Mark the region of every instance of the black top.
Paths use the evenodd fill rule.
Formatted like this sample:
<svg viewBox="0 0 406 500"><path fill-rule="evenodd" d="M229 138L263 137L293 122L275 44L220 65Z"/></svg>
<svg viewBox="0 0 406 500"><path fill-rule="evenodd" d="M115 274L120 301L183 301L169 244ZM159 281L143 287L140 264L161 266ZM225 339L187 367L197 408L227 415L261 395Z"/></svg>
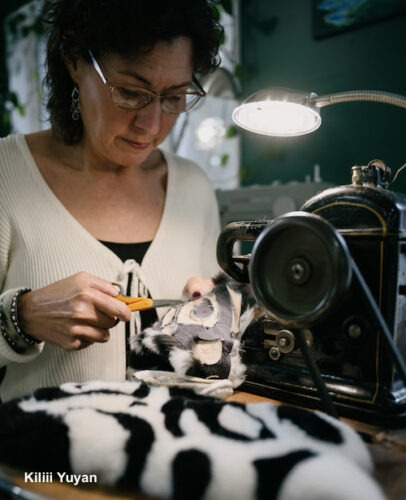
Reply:
<svg viewBox="0 0 406 500"><path fill-rule="evenodd" d="M133 259L141 265L143 259L152 242L151 241L136 243L119 243L99 240L103 244L118 256L123 262L129 259ZM140 312L141 318L141 328L143 329L149 326L158 319L155 309L145 310ZM130 295L130 290L132 278L132 273L130 273L126 293Z"/></svg>
<svg viewBox="0 0 406 500"><path fill-rule="evenodd" d="M99 241L106 246L120 258L124 262L129 259L134 259L141 265L143 259L146 253L152 242L151 241L136 243L121 243L105 241Z"/></svg>

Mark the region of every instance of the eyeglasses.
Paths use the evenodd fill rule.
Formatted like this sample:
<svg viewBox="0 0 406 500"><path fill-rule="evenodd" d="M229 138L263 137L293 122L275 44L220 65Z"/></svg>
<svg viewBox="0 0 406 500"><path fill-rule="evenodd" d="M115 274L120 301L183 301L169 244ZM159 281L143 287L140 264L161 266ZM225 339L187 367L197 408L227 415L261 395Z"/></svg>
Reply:
<svg viewBox="0 0 406 500"><path fill-rule="evenodd" d="M135 110L143 108L156 99L160 100L162 112L173 114L178 114L189 110L206 94L197 79L193 76L193 83L196 88L191 88L184 92L172 92L160 93L144 88L122 83L108 81L104 76L100 68L91 51L89 49L89 54L93 64L94 68L101 78L103 82L109 89L112 100L114 105L121 108Z"/></svg>

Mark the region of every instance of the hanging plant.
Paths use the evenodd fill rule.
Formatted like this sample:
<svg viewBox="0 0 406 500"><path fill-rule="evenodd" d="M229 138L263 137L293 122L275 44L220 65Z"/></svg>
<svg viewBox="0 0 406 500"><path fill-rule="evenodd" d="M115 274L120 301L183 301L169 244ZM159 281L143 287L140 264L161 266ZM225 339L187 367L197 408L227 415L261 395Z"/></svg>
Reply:
<svg viewBox="0 0 406 500"><path fill-rule="evenodd" d="M38 37L44 35L46 31L46 26L43 20L46 7L45 1L40 0L31 3L28 8L28 12L19 10L14 13L9 15L3 25L3 33L7 29L8 37L8 42L12 43L27 38L32 32ZM4 136L9 134L11 130L11 113L16 109L21 116L25 116L26 112L24 105L21 103L16 93L9 90L8 86L7 77L6 65L4 62L3 69L5 74L0 86L0 136ZM4 47L4 60L9 57L13 54L6 54L6 50ZM38 82L38 75L34 74L32 79ZM40 95L41 91L38 86L37 93Z"/></svg>
<svg viewBox="0 0 406 500"><path fill-rule="evenodd" d="M23 105L19 102L17 94L9 91L4 94L0 91L0 118L1 116L0 125L0 136L8 135L11 129L11 112L16 109L21 116L25 116L25 109Z"/></svg>

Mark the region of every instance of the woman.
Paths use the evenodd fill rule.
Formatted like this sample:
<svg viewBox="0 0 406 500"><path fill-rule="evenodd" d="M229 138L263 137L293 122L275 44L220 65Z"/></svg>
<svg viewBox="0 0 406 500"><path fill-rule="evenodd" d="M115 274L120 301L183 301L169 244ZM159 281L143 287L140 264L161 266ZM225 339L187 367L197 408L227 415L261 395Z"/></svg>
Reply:
<svg viewBox="0 0 406 500"><path fill-rule="evenodd" d="M0 141L0 328L0 363L8 368L0 389L2 401L30 393L36 388L70 381L103 380L124 380L126 367L126 338L154 318L133 319L126 305L116 299L117 289L111 282L120 282L130 295L150 295L154 298L180 298L185 282L192 276L212 276L217 270L215 247L219 229L216 200L209 182L201 170L189 161L162 152L158 147L171 130L180 112L185 112L204 95L194 74L208 72L218 65L217 52L222 29L213 18L206 0L57 0L51 2L48 16L51 28L47 51L49 96L48 105L53 129L25 136L13 135ZM185 285L188 294L205 292L212 285L210 280L196 278Z"/></svg>

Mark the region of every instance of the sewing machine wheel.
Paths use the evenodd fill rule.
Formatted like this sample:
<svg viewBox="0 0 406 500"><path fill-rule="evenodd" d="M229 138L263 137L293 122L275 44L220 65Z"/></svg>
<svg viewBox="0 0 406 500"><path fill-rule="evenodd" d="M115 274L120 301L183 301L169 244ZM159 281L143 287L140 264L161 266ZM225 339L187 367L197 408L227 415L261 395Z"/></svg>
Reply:
<svg viewBox="0 0 406 500"><path fill-rule="evenodd" d="M348 248L343 238L329 222L317 215L304 212L291 212L276 219L266 227L256 241L253 249L249 267L250 279L255 297L261 306L270 313L272 317L285 326L299 328L310 326L319 321L334 303L338 301L349 287L352 273L351 260Z"/></svg>

